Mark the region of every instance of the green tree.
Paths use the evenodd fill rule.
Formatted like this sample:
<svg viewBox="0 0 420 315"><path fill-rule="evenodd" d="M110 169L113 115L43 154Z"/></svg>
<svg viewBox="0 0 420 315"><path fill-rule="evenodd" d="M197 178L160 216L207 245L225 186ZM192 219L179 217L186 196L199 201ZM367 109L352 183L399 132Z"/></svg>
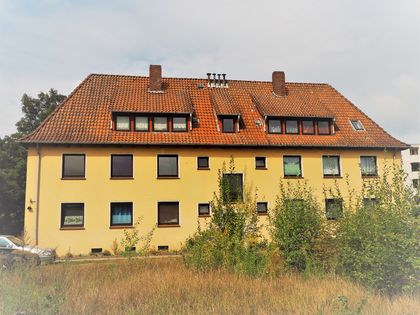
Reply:
<svg viewBox="0 0 420 315"><path fill-rule="evenodd" d="M16 124L18 132L4 137L0 139L0 234L19 234L23 232L23 220L25 199L26 169L26 147L18 142L21 137L28 134L36 129L41 123L60 103L66 99L66 96L59 94L56 90L52 89L47 93L39 93L37 99L24 94L21 100L21 105L23 116Z"/></svg>

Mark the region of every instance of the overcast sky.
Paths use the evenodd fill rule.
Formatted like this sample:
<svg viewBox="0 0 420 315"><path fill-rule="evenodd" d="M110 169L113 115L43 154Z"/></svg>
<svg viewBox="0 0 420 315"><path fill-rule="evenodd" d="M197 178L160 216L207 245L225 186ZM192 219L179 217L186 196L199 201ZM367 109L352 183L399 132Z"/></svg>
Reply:
<svg viewBox="0 0 420 315"><path fill-rule="evenodd" d="M148 75L148 64L162 64L164 76L191 77L205 77L206 72L227 73L227 79L262 80L270 81L272 70L285 70L287 82L325 82L331 84L395 137L409 143L420 143L420 0L357 0L255 1L248 0L118 1L94 0L78 1L42 0L32 1L0 0L0 136L13 132L15 123L21 117L20 100L23 93L34 96L53 87L66 96L90 73Z"/></svg>

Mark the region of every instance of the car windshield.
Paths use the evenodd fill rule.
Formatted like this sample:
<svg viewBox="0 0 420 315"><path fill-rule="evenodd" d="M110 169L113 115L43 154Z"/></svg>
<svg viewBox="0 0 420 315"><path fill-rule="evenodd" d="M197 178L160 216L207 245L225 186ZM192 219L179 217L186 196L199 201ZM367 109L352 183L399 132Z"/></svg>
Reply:
<svg viewBox="0 0 420 315"><path fill-rule="evenodd" d="M6 238L8 239L13 243L18 246L24 246L24 242L20 239L16 237L12 236L10 236Z"/></svg>

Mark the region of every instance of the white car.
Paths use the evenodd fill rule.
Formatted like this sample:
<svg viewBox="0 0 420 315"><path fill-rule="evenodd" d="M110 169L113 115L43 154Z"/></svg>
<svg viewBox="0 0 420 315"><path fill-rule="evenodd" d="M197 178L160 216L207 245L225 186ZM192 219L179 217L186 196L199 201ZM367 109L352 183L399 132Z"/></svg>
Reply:
<svg viewBox="0 0 420 315"><path fill-rule="evenodd" d="M54 262L56 258L56 254L55 249L47 248L49 249L44 249L27 245L20 239L14 236L8 235L0 235L0 253L6 253L14 251L19 251L28 252L39 256L41 262L50 262L48 263Z"/></svg>

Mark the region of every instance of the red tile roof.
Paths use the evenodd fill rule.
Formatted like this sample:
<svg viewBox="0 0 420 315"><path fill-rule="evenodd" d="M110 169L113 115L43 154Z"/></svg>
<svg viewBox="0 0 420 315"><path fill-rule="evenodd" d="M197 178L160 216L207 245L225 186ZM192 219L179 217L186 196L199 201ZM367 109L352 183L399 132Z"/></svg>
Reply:
<svg viewBox="0 0 420 315"><path fill-rule="evenodd" d="M388 148L407 148L406 144L392 137L343 96L328 84L298 83L286 83L288 95L284 97L273 96L271 82L229 80L229 88L207 88L207 79L177 78L162 78L164 93L148 93L149 77L92 74L88 76L50 116L31 134L21 140L26 143L76 144L198 145L249 146L308 147ZM150 112L187 113L192 112L199 122L197 127L187 132L151 132L117 131L110 128L112 112ZM332 135L311 135L269 134L264 131L264 126L255 122L263 121L263 115L310 117L335 117L336 132ZM237 114L241 115L242 123L240 132L227 134L218 131L216 114ZM360 119L366 131L355 131L350 124L350 119ZM205 88L198 88L198 84L202 84Z"/></svg>

